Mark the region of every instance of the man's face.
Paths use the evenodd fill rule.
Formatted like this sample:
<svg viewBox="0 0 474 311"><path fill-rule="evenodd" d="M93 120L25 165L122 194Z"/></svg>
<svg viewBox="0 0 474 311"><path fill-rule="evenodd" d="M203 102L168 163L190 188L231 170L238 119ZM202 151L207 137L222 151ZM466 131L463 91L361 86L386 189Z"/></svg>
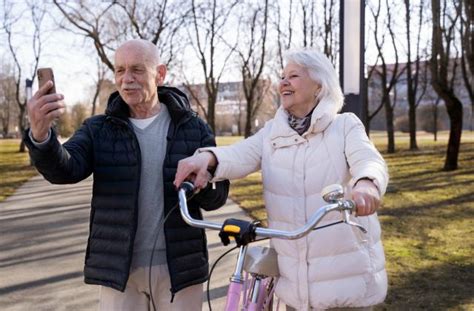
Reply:
<svg viewBox="0 0 474 311"><path fill-rule="evenodd" d="M149 105L153 103L157 95L157 86L165 78L160 75L159 70L160 65L154 64L152 60L147 58L145 51L137 46L132 46L128 45L118 49L115 55L115 80L116 86L121 96L124 100L132 109L142 105Z"/></svg>

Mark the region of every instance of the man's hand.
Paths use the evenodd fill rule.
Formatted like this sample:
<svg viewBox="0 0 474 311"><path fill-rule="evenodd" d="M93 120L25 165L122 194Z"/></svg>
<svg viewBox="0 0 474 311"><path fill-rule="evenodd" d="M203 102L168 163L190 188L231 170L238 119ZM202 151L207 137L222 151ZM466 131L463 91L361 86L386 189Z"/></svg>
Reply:
<svg viewBox="0 0 474 311"><path fill-rule="evenodd" d="M48 81L45 85L38 90L27 103L28 115L30 122L32 136L35 141L40 142L46 140L53 121L61 115L64 111L64 103L58 102L65 97L61 94L52 94L46 95L48 91L53 85L53 81Z"/></svg>
<svg viewBox="0 0 474 311"><path fill-rule="evenodd" d="M197 154L179 161L178 163L177 172L175 176L174 184L177 189L185 180L189 180L193 182L196 189L202 189L206 187L210 179L210 174L207 169L210 167L216 166L217 162L216 158L212 152L202 152Z"/></svg>
<svg viewBox="0 0 474 311"><path fill-rule="evenodd" d="M359 180L353 189L352 193L352 197L356 204L356 216L367 216L375 213L380 206L381 200L380 195L377 188L373 182L368 180Z"/></svg>

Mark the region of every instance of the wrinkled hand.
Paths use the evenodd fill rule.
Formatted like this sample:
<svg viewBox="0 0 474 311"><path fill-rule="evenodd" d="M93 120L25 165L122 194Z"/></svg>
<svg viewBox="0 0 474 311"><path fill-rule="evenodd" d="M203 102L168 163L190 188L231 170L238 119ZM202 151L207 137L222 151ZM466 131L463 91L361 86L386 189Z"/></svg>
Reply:
<svg viewBox="0 0 474 311"><path fill-rule="evenodd" d="M175 177L174 184L177 189L186 179L193 182L196 189L202 189L206 187L211 177L208 171L208 167L216 166L217 162L215 157L212 152L202 152L192 156L179 161Z"/></svg>
<svg viewBox="0 0 474 311"><path fill-rule="evenodd" d="M359 180L356 184L352 192L352 198L356 204L356 216L367 216L375 213L380 206L381 202L381 198L377 188L373 182L368 180Z"/></svg>
<svg viewBox="0 0 474 311"><path fill-rule="evenodd" d="M53 81L49 81L35 93L27 103L28 115L30 122L32 136L36 142L41 142L46 140L54 119L58 118L64 111L64 103L58 102L65 97L61 94L46 94L53 85Z"/></svg>

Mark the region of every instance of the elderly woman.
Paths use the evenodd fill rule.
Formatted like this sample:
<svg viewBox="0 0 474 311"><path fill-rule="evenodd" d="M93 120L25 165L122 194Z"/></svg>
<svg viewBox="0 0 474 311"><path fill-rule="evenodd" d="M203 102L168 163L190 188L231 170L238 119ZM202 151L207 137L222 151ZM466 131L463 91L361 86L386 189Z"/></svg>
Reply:
<svg viewBox="0 0 474 311"><path fill-rule="evenodd" d="M242 178L251 173L261 169L269 228L292 230L305 224L309 216L325 203L319 194L325 186L336 183L345 186L346 195L354 200L357 206L356 216L353 220L368 229L369 233L365 234L351 226L339 225L316 231L301 239L292 241L275 239L271 243L277 252L280 277L275 293L291 308L299 310L342 308L356 308L366 311L384 300L387 289L387 280L380 225L376 213L387 185L388 176L385 162L365 133L364 126L356 116L350 113L337 114L343 105L343 96L333 66L323 54L312 50L294 50L286 53L286 64L281 79L279 89L282 104L271 121L255 135L231 146L200 149L194 156L180 161L175 179L176 187L186 179L193 179L197 187L203 188L210 179L209 170L214 172L213 180ZM328 223L340 218L337 212L327 218Z"/></svg>

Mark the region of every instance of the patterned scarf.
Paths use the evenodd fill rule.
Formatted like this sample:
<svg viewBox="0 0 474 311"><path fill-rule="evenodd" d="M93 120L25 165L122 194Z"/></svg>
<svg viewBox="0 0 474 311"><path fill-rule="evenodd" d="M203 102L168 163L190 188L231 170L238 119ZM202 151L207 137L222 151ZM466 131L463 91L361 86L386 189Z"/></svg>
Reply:
<svg viewBox="0 0 474 311"><path fill-rule="evenodd" d="M307 131L311 122L311 116L314 109L314 107L305 117L301 118L295 116L288 112L288 120L290 127L296 131L299 135L301 135Z"/></svg>

